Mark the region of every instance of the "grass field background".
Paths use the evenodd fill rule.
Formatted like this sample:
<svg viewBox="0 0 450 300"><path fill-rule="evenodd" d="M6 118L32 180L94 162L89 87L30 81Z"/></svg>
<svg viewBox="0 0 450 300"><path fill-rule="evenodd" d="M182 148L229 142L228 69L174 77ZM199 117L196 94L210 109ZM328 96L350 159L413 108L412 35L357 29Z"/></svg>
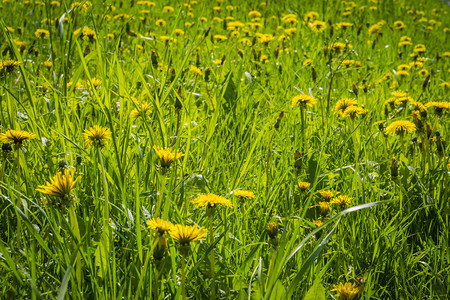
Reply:
<svg viewBox="0 0 450 300"><path fill-rule="evenodd" d="M0 166L0 294L3 299L370 299L447 299L450 293L449 212L449 162L447 142L449 138L449 6L440 1L371 1L169 1L165 3L145 1L2 1L0 24L0 140L2 147ZM209 230L202 240L183 243L174 237L175 227L159 222L155 231L147 223L158 218L173 223ZM191 201L204 194L209 202L205 208ZM51 181L58 172L67 177L62 182ZM49 193L47 188L62 188L62 192Z"/></svg>

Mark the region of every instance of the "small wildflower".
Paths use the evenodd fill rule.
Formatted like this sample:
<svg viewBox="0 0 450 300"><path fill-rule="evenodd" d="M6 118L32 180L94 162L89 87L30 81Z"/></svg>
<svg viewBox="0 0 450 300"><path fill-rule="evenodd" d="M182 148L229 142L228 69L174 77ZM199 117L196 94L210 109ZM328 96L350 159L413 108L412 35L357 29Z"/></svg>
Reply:
<svg viewBox="0 0 450 300"><path fill-rule="evenodd" d="M232 194L243 199L255 199L256 197L254 193L255 192L244 190L235 190Z"/></svg>
<svg viewBox="0 0 450 300"><path fill-rule="evenodd" d="M301 191L303 191L307 190L310 186L311 184L308 182L298 182L298 186Z"/></svg>
<svg viewBox="0 0 450 300"><path fill-rule="evenodd" d="M44 185L38 186L38 189L35 189L38 191L56 198L58 198L58 202L52 203L57 207L70 207L72 204L72 191L75 185L81 178L79 175L75 180L74 177L75 168L71 172L65 168L62 172L59 172Z"/></svg>
<svg viewBox="0 0 450 300"><path fill-rule="evenodd" d="M334 196L333 192L328 190L323 190L325 191L320 191L319 193L322 197L324 200L329 201L334 197Z"/></svg>
<svg viewBox="0 0 450 300"><path fill-rule="evenodd" d="M316 103L317 103L318 100L311 96L303 94L299 95L298 95L292 98L292 107L296 106L297 105L301 107L311 106Z"/></svg>
<svg viewBox="0 0 450 300"><path fill-rule="evenodd" d="M319 207L321 211L322 214L327 214L330 209L330 207L332 203L328 202L321 202L323 201L319 202Z"/></svg>
<svg viewBox="0 0 450 300"><path fill-rule="evenodd" d="M399 120L401 121L395 121L388 126L385 130L386 135L387 134L394 135L397 133L401 135L403 135L405 132L410 133L414 132L416 130L416 126L412 122L404 120Z"/></svg>
<svg viewBox="0 0 450 300"><path fill-rule="evenodd" d="M170 148L161 148L155 145L154 147L153 147L160 161L161 167L164 168L169 168L172 163L180 158L184 156L184 154L180 152L174 151Z"/></svg>
<svg viewBox="0 0 450 300"><path fill-rule="evenodd" d="M0 136L0 142L5 144L9 143L13 143L17 147L21 147L22 143L26 140L33 139L37 136L36 135L32 133L28 133L27 131L10 129L5 132L6 133L1 133Z"/></svg>
<svg viewBox="0 0 450 300"><path fill-rule="evenodd" d="M352 201L352 197L345 195L340 195L333 199L332 203L337 205L343 208L349 205Z"/></svg>
<svg viewBox="0 0 450 300"><path fill-rule="evenodd" d="M111 138L111 132L108 128L102 127L98 125L95 125L89 129L86 129L83 134L85 139L85 142L88 147L95 146L93 147L103 148L106 144L106 140Z"/></svg>
<svg viewBox="0 0 450 300"><path fill-rule="evenodd" d="M336 295L339 299L346 300L351 300L356 299L360 292L360 289L356 283L352 283L348 282L344 284L343 283L339 283L339 285L334 285L332 291L336 291L338 295Z"/></svg>
<svg viewBox="0 0 450 300"><path fill-rule="evenodd" d="M209 193L210 194L201 194L199 195L190 202L194 204L198 207L200 207L215 208L217 204L218 205L224 205L224 206L232 208L233 206L230 200L224 197Z"/></svg>

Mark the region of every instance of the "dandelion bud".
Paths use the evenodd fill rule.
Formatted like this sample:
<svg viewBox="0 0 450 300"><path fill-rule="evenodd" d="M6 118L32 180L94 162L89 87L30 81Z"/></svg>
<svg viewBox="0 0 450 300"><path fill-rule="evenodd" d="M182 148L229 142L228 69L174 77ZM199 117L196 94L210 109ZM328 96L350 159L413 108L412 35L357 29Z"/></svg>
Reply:
<svg viewBox="0 0 450 300"><path fill-rule="evenodd" d="M155 69L156 68L158 67L158 63L156 51L154 50L151 51L151 57L152 65Z"/></svg>
<svg viewBox="0 0 450 300"><path fill-rule="evenodd" d="M182 93L181 88L180 86L177 92L178 96L177 98L176 96L175 105L174 104L175 108L176 109L178 110L182 108L182 104L180 100L182 96Z"/></svg>
<svg viewBox="0 0 450 300"><path fill-rule="evenodd" d="M63 170L68 168L68 164L66 160L65 159L61 159L58 163L58 166L61 172L63 172Z"/></svg>
<svg viewBox="0 0 450 300"><path fill-rule="evenodd" d="M11 146L11 144L7 143L3 144L2 145L2 151L5 155L12 151L13 150Z"/></svg>
<svg viewBox="0 0 450 300"><path fill-rule="evenodd" d="M222 57L221 64L222 66L224 64L226 57L225 53Z"/></svg>
<svg viewBox="0 0 450 300"><path fill-rule="evenodd" d="M211 70L208 66L205 70L205 81L208 82L209 82L210 78Z"/></svg>
<svg viewBox="0 0 450 300"><path fill-rule="evenodd" d="M431 139L431 137L433 133L433 131L430 124L427 122L426 125L426 131L428 140L430 137Z"/></svg>
<svg viewBox="0 0 450 300"><path fill-rule="evenodd" d="M238 49L238 54L241 58L242 59L243 59L244 53L245 52L241 49Z"/></svg>
<svg viewBox="0 0 450 300"><path fill-rule="evenodd" d="M272 222L267 225L267 229L266 229L269 236L272 240L276 239L280 226L278 222L279 221L275 221L273 222Z"/></svg>
<svg viewBox="0 0 450 300"><path fill-rule="evenodd" d="M274 126L276 128L274 129L278 129L282 119L284 116L284 110L282 110L279 115Z"/></svg>
<svg viewBox="0 0 450 300"><path fill-rule="evenodd" d="M280 64L278 68L278 71L281 76L282 73L282 65Z"/></svg>
<svg viewBox="0 0 450 300"><path fill-rule="evenodd" d="M211 28L212 27L208 27L205 33L204 34L204 38L205 38L209 35Z"/></svg>
<svg viewBox="0 0 450 300"><path fill-rule="evenodd" d="M315 68L311 66L312 75L312 79L315 84L317 78L317 74Z"/></svg>
<svg viewBox="0 0 450 300"><path fill-rule="evenodd" d="M395 157L393 158L392 159L391 165L390 167L391 173L391 177L395 179L396 178L398 177L398 162Z"/></svg>
<svg viewBox="0 0 450 300"><path fill-rule="evenodd" d="M196 61L196 67L200 67L200 56L199 51L197 48Z"/></svg>
<svg viewBox="0 0 450 300"><path fill-rule="evenodd" d="M424 81L422 86L422 90L425 91L428 86L430 82L430 79L431 75L429 74Z"/></svg>

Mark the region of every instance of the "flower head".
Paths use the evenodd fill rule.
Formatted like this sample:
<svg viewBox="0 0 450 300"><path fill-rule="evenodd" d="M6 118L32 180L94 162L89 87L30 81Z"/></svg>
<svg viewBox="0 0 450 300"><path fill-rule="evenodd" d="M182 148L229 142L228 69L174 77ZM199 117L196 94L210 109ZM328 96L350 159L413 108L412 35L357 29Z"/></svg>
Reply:
<svg viewBox="0 0 450 300"><path fill-rule="evenodd" d="M337 292L337 296L339 299L348 300L356 299L359 293L360 293L360 289L358 285L355 283L353 283L348 282L344 284L342 283L332 286L335 288L331 291L335 291Z"/></svg>
<svg viewBox="0 0 450 300"><path fill-rule="evenodd" d="M151 114L152 110L151 110L153 106L152 105L151 103L144 103L139 105L138 104L139 109L136 108L131 111L130 116L132 118L137 118L140 116Z"/></svg>
<svg viewBox="0 0 450 300"><path fill-rule="evenodd" d="M191 72L196 75L200 75L201 77L202 73L201 69L197 68L199 67L192 66L191 65L190 70Z"/></svg>
<svg viewBox="0 0 450 300"><path fill-rule="evenodd" d="M15 147L20 147L24 141L29 139L33 139L37 136L34 134L26 132L28 131L10 129L5 132L6 133L1 133L0 136L0 142L5 143L13 143L17 146Z"/></svg>
<svg viewBox="0 0 450 300"><path fill-rule="evenodd" d="M337 102L335 106L335 114L338 114L342 116L344 115L344 112L348 107L356 105L357 103L356 99L352 98L344 98L338 101Z"/></svg>
<svg viewBox="0 0 450 300"><path fill-rule="evenodd" d="M331 200L334 196L333 192L328 190L322 190L324 191L320 191L319 193L322 197L323 199L327 201Z"/></svg>
<svg viewBox="0 0 450 300"><path fill-rule="evenodd" d="M326 214L329 211L331 204L330 202L319 202L319 207L321 211L322 214Z"/></svg>
<svg viewBox="0 0 450 300"><path fill-rule="evenodd" d="M236 190L232 193L236 196L241 198L250 199L254 199L256 197L254 193L255 192L244 190Z"/></svg>
<svg viewBox="0 0 450 300"><path fill-rule="evenodd" d="M111 132L108 128L102 127L98 125L95 125L89 129L86 129L83 134L85 139L85 142L88 147L95 146L93 147L103 148L106 144L106 140L111 138Z"/></svg>
<svg viewBox="0 0 450 300"><path fill-rule="evenodd" d="M311 106L316 103L317 103L318 100L311 96L303 94L301 94L294 97L293 96L292 103L292 107L293 107L297 105L301 107Z"/></svg>
<svg viewBox="0 0 450 300"><path fill-rule="evenodd" d="M311 184L308 182L298 182L298 186L301 191L304 191L309 188Z"/></svg>
<svg viewBox="0 0 450 300"><path fill-rule="evenodd" d="M22 64L22 62L18 61L10 60L6 60L4 61L0 61L0 73L11 73L14 69Z"/></svg>
<svg viewBox="0 0 450 300"><path fill-rule="evenodd" d="M388 134L394 135L397 133L401 135L403 135L405 132L410 133L415 132L416 128L415 124L409 121L403 120L399 120L401 121L396 121L392 123L385 129L385 133Z"/></svg>
<svg viewBox="0 0 450 300"><path fill-rule="evenodd" d="M176 224L171 227L169 231L170 236L177 242L182 246L189 246L190 242L202 240L204 240L204 238L208 233L207 229L200 227L199 229L197 225L189 226L185 226L178 224Z"/></svg>
<svg viewBox="0 0 450 300"><path fill-rule="evenodd" d="M153 230L156 235L163 235L170 230L173 225L169 222L161 219L159 218L153 218L147 222L148 228L152 230Z"/></svg>
<svg viewBox="0 0 450 300"><path fill-rule="evenodd" d="M191 201L191 203L196 204L197 207L202 207L213 208L217 205L224 205L224 206L232 208L232 204L230 200L224 197L209 193L210 194L201 194L199 195Z"/></svg>
<svg viewBox="0 0 450 300"><path fill-rule="evenodd" d="M59 202L52 203L56 206L70 206L72 203L72 191L75 185L81 178L79 175L75 180L74 175L75 169L73 169L71 173L68 169L64 169L63 172L59 172L44 185L38 186L38 189L35 189L38 191L56 198L59 198Z"/></svg>
<svg viewBox="0 0 450 300"><path fill-rule="evenodd" d="M319 20L316 20L314 21L308 25L313 32L319 33L325 30L327 26L328 25L324 22Z"/></svg>
<svg viewBox="0 0 450 300"><path fill-rule="evenodd" d="M280 228L280 223L279 225L278 221L273 221L275 222L272 222L267 225L267 229L266 229L268 234L271 239L275 239L277 235Z"/></svg>
<svg viewBox="0 0 450 300"><path fill-rule="evenodd" d="M347 206L351 203L352 199L352 197L345 195L339 195L331 201L334 204L336 204L342 208L346 207Z"/></svg>
<svg viewBox="0 0 450 300"><path fill-rule="evenodd" d="M368 110L360 107L354 106L348 106L350 107L346 108L343 114L344 117L347 117L352 119L353 120L360 117L361 116L365 116L368 112Z"/></svg>
<svg viewBox="0 0 450 300"><path fill-rule="evenodd" d="M180 152L174 151L170 148L159 148L161 147L155 145L154 147L153 147L160 161L162 169L163 168L169 168L172 163L182 157L184 154Z"/></svg>

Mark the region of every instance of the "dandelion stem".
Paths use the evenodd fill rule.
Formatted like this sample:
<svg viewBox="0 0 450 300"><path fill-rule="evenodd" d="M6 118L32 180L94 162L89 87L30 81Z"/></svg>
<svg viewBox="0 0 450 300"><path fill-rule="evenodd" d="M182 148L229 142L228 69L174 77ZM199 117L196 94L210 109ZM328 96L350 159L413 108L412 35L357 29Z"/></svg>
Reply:
<svg viewBox="0 0 450 300"><path fill-rule="evenodd" d="M185 280L185 259L186 259L183 254L182 259L181 273L182 279L181 277L182 293L182 299L185 300L186 298Z"/></svg>
<svg viewBox="0 0 450 300"><path fill-rule="evenodd" d="M76 239L76 243L80 243L81 241L81 237L80 233L74 205L72 204L69 209L69 214L72 230ZM76 276L78 284L78 290L82 292L82 284L81 263L81 254L79 253L78 252L77 256L75 264L76 264Z"/></svg>
<svg viewBox="0 0 450 300"><path fill-rule="evenodd" d="M161 217L162 215L162 208L161 208L164 192L166 181L166 179L163 168L161 167L160 171L161 183L160 193L158 196L157 204L155 210L154 215Z"/></svg>
<svg viewBox="0 0 450 300"><path fill-rule="evenodd" d="M20 196L20 176L21 178L20 171L20 148L17 144L16 149L16 158L17 176L16 186L17 196L17 205L19 204Z"/></svg>
<svg viewBox="0 0 450 300"><path fill-rule="evenodd" d="M266 165L266 185L268 188L269 184L269 172L270 160L271 144L273 139L274 133L272 133L269 143L267 154Z"/></svg>
<svg viewBox="0 0 450 300"><path fill-rule="evenodd" d="M215 255L214 246L211 250L210 256L211 262L211 298L212 300L216 299L215 282ZM214 236L213 232L214 228L213 229L214 223L213 225L214 217L214 211L212 211L209 216L210 220L210 237L209 235L210 241L210 245L212 246L214 242Z"/></svg>

